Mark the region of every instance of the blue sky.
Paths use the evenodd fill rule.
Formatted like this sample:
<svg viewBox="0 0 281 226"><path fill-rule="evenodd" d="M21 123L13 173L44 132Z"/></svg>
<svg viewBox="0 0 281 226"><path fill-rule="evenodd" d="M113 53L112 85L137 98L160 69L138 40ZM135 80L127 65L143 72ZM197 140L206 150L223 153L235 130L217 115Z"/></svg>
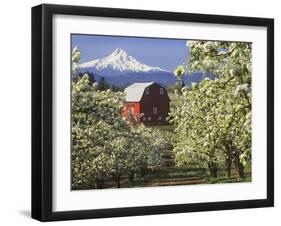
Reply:
<svg viewBox="0 0 281 226"><path fill-rule="evenodd" d="M125 50L128 54L134 57L139 61L148 65L153 66L157 66L162 68L166 70L172 71L179 65L186 61L188 54L188 49L186 46L186 40L176 39L143 38L116 36L88 35L72 34L72 48L77 45L80 50L81 54L80 62L83 63L94 59L101 58L107 56L117 48L121 48Z"/></svg>

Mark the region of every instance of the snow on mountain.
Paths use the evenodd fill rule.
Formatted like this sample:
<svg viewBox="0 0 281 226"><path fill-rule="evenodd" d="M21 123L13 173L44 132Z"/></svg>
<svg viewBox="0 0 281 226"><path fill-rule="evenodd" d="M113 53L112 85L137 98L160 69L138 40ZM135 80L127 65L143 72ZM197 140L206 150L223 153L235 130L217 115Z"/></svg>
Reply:
<svg viewBox="0 0 281 226"><path fill-rule="evenodd" d="M127 54L124 50L120 48L116 48L110 55L100 59L96 59L88 62L83 63L78 66L81 68L94 68L99 71L105 70L109 70L108 69L117 71L122 72L168 72L158 67L149 66L145 64L143 64L138 61L133 57Z"/></svg>

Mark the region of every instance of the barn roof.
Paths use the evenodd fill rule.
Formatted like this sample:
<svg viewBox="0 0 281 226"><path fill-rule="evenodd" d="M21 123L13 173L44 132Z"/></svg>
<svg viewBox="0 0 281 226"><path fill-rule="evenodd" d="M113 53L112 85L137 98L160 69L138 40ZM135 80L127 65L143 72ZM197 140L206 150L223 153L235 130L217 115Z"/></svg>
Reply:
<svg viewBox="0 0 281 226"><path fill-rule="evenodd" d="M145 89L155 83L153 82L149 82L145 83L134 83L126 88L124 91L126 95L126 101L129 102L139 102L141 99L143 95Z"/></svg>

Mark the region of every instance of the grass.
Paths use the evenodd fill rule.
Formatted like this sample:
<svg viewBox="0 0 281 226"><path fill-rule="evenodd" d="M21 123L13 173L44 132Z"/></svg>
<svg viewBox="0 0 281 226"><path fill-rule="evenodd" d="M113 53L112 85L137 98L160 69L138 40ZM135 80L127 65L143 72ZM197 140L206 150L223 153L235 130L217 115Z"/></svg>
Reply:
<svg viewBox="0 0 281 226"><path fill-rule="evenodd" d="M140 187L168 186L183 185L206 184L232 183L243 182L251 182L251 169L246 167L245 171L245 178L239 180L233 167L232 173L230 178L226 177L224 170L219 170L217 179L210 177L207 170L202 168L186 167L180 167L182 168L174 167L163 167L159 169L154 171L149 171L142 177L136 177L132 183L126 176L121 179L121 188ZM115 182L110 180L105 182L104 188L115 188L116 186ZM93 189L94 186L89 185L84 187L74 188L74 190L79 189Z"/></svg>
<svg viewBox="0 0 281 226"><path fill-rule="evenodd" d="M251 182L251 175L250 168L245 169L245 178L241 179L238 179L235 169L232 169L232 174L230 178L227 177L224 170L218 170L218 177L214 178L210 177L207 170L202 168L193 168L187 167L183 168L173 167L164 167L154 172L150 172L141 179L136 179L135 184L138 184L140 186L167 186L178 185L201 184L206 184L223 183L246 182ZM130 185L126 183L124 185Z"/></svg>
<svg viewBox="0 0 281 226"><path fill-rule="evenodd" d="M156 125L152 126L150 126L154 129L160 129L158 130L173 132L174 130L174 129L173 125L162 125L154 126Z"/></svg>

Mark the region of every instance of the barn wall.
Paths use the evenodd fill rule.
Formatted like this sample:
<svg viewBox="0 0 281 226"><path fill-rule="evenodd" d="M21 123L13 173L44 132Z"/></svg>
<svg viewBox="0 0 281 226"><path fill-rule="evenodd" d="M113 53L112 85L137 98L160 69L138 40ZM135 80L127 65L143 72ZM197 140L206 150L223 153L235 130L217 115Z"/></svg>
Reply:
<svg viewBox="0 0 281 226"><path fill-rule="evenodd" d="M140 110L140 103L138 102L128 102L124 104L123 115L124 117L128 118L128 110L131 108L135 109L134 110L134 115L138 116L139 115L141 111Z"/></svg>
<svg viewBox="0 0 281 226"><path fill-rule="evenodd" d="M153 125L166 124L168 123L166 119L168 115L169 109L169 98L165 88L164 88L164 92L163 95L160 95L160 88L164 87L162 87L156 84L154 84L149 87L149 95L143 94L143 96L141 100L141 113L145 113L141 120L145 125ZM157 107L157 114L153 113L153 107ZM150 121L148 117L152 118L150 119Z"/></svg>

